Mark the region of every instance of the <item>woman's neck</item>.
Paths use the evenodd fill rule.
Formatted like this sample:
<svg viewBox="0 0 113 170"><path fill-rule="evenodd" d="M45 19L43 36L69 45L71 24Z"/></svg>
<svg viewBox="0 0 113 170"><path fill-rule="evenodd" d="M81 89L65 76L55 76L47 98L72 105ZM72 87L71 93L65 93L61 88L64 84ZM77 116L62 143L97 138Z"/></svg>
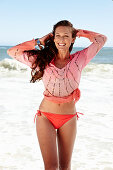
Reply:
<svg viewBox="0 0 113 170"><path fill-rule="evenodd" d="M57 56L56 57L57 59L62 60L68 59L70 54L68 50L67 52L58 52Z"/></svg>

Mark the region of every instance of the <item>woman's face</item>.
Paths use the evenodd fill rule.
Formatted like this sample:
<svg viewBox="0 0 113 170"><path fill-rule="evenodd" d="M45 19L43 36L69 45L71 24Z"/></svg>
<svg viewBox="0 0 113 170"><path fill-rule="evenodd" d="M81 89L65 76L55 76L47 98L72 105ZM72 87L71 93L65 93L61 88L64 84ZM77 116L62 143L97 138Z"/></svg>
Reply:
<svg viewBox="0 0 113 170"><path fill-rule="evenodd" d="M75 38L72 38L72 29L68 26L60 26L56 28L55 33L54 41L57 49L59 50L57 51L65 51L69 50L69 48L72 42L73 44L75 40Z"/></svg>

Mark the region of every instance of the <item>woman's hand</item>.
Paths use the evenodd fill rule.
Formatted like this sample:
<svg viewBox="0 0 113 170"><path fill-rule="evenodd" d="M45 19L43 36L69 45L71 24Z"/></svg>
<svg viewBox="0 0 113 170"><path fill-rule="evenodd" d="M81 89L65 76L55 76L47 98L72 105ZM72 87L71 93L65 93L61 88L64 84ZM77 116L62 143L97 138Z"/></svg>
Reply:
<svg viewBox="0 0 113 170"><path fill-rule="evenodd" d="M80 37L78 38L83 37L87 38L91 41L89 42L94 42L95 40L95 36L100 35L97 33L86 30L78 29L77 37Z"/></svg>
<svg viewBox="0 0 113 170"><path fill-rule="evenodd" d="M80 38L82 36L83 32L83 30L81 29L75 29L78 31L76 36Z"/></svg>
<svg viewBox="0 0 113 170"><path fill-rule="evenodd" d="M41 38L39 38L39 40L41 44L41 45L45 46L45 41L51 37L53 37L53 35L54 34L50 33L46 35ZM36 40L37 42L37 39Z"/></svg>
<svg viewBox="0 0 113 170"><path fill-rule="evenodd" d="M78 29L77 37L84 37L89 39L91 43L92 42L93 42L99 45L100 47L100 44L104 44L106 42L107 38L107 37L99 33L94 32L86 30L84 30L80 29L79 31Z"/></svg>

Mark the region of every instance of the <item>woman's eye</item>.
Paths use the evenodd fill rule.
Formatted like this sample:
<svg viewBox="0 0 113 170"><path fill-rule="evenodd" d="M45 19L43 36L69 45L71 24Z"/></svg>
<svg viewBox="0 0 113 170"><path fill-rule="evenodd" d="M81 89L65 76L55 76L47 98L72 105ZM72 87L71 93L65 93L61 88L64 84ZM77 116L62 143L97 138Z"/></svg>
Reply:
<svg viewBox="0 0 113 170"><path fill-rule="evenodd" d="M63 36L57 35L54 36L58 38L61 37L68 38L70 36L66 35Z"/></svg>

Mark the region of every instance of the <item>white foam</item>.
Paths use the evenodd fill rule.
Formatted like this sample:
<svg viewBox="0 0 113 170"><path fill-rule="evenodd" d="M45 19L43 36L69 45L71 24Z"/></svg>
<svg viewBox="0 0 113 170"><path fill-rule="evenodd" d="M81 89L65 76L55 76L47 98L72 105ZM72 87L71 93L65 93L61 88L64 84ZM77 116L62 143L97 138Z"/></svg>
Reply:
<svg viewBox="0 0 113 170"><path fill-rule="evenodd" d="M27 65L26 65L14 59L6 59L8 58L5 59L1 61L0 62L0 71L3 72L15 71L24 72L30 69L29 68Z"/></svg>
<svg viewBox="0 0 113 170"><path fill-rule="evenodd" d="M25 74L29 74L31 71L31 69L26 65L14 59L5 59L1 61L0 62L0 75L3 76L8 76L8 77L15 74L19 75L19 73L22 77L22 73ZM82 74L82 75L87 76L92 76L92 75L97 77L108 78L112 78L113 74L113 65L109 64L102 64L90 63L83 69Z"/></svg>
<svg viewBox="0 0 113 170"><path fill-rule="evenodd" d="M113 76L113 65L109 64L97 64L91 63L87 65L83 70L82 74L84 75L93 76L93 75L104 78L104 77L107 78L112 78Z"/></svg>

